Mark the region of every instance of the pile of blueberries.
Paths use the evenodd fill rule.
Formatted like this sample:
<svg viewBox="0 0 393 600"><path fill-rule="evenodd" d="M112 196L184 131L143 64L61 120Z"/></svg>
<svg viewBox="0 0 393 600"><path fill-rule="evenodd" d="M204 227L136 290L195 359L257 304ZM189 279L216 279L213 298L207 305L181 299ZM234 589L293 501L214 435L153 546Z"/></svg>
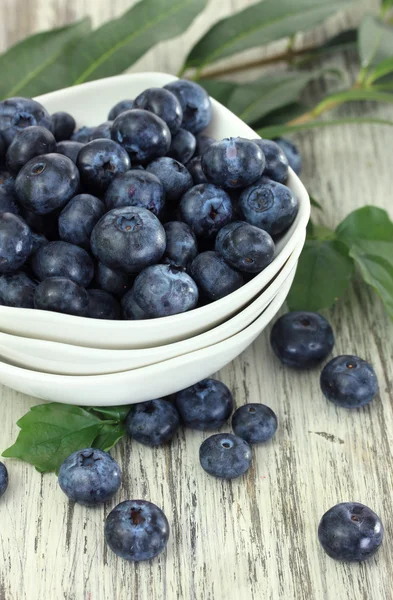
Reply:
<svg viewBox="0 0 393 600"><path fill-rule="evenodd" d="M300 171L300 156L289 141L234 138L217 141L202 133L212 119L212 109L209 96L197 83L178 79L162 88L149 88L132 100L122 100L110 110L107 122L95 127L83 127L77 130L74 118L64 111L50 115L42 105L31 99L11 98L0 103L0 303L8 306L39 309L103 319L148 319L181 313L221 298L234 291L265 268L273 259L276 240L290 227L298 211L298 200L286 185L288 174L288 157L295 170Z"/></svg>
<svg viewBox="0 0 393 600"><path fill-rule="evenodd" d="M167 398L161 398L134 405L128 414L125 425L128 436L137 442L154 447L161 446L171 441L181 424L188 428L206 431L220 429L231 416L234 405L231 392L222 382L208 378ZM232 479L246 473L252 462L252 445L266 442L274 436L278 426L276 414L268 407L259 403L248 403L237 408L232 416L231 422L234 433L216 433L204 440L200 447L199 456L200 464L207 473L218 478ZM120 557L133 561L148 560L159 554L166 547L170 530L166 516L158 506L146 500L127 500L119 504L111 511L106 520L104 534L108 546ZM324 514L318 528L319 540L326 553L334 559L348 561L361 561L373 555L382 543L384 529L381 520L371 509L357 502L344 502L333 507ZM331 326L325 318L314 312L297 311L285 314L276 321L271 332L271 344L275 353L284 365L299 369L310 369L322 362L333 349L334 335ZM59 485L68 498L83 505L94 505L106 502L114 496L121 486L121 475L118 463L107 453L97 448L88 448L72 453L61 465L58 477ZM320 379L321 389L325 396L339 407L358 408L369 404L378 392L378 382L374 371L370 364L356 356L336 356L323 368ZM0 497L8 486L8 474L5 465L0 462Z"/></svg>

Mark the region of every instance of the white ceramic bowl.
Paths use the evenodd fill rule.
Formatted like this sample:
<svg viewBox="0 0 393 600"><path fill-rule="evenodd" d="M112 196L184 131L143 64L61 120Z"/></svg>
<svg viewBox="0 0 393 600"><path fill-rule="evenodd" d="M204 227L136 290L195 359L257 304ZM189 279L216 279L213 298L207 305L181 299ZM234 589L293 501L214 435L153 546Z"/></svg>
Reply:
<svg viewBox="0 0 393 600"><path fill-rule="evenodd" d="M85 406L106 406L137 403L168 395L185 388L216 372L230 362L251 344L274 317L284 302L292 283L294 275L294 270L269 306L251 325L235 335L219 343L164 361L149 366L120 373L90 376L70 376L42 373L10 365L0 361L0 383L26 394L45 400Z"/></svg>
<svg viewBox="0 0 393 600"><path fill-rule="evenodd" d="M148 349L134 350L113 350L82 347L0 333L0 360L4 360L16 366L48 373L67 375L91 375L113 373L143 367L201 349L207 346L218 343L234 335L252 323L264 310L274 298L296 268L298 258L302 249L305 237L305 233L303 238L275 279L255 300L235 316L207 332L180 342Z"/></svg>
<svg viewBox="0 0 393 600"><path fill-rule="evenodd" d="M299 200L299 212L292 226L278 243L274 260L263 272L237 291L213 303L186 313L147 321L103 321L37 310L6 307L0 306L0 331L26 337L90 347L119 349L148 348L183 340L209 330L237 312L259 294L277 274L301 240L309 218L310 206L308 194L298 177L291 170L288 183ZM51 112L65 110L74 115L78 123L89 125L98 124L106 120L108 111L118 100L135 96L146 88L153 86L160 87L177 78L163 73L142 73L118 76L89 83L54 92L37 98ZM240 136L251 139L257 137L256 133L226 108L213 99L213 120L207 132L218 139L230 136Z"/></svg>

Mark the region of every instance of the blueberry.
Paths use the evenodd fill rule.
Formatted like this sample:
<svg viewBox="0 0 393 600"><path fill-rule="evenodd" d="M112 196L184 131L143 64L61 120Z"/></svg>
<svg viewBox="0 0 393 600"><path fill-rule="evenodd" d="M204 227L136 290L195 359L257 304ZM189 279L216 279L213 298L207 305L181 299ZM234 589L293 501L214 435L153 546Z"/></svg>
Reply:
<svg viewBox="0 0 393 600"><path fill-rule="evenodd" d="M358 408L370 403L378 392L378 381L373 367L366 361L356 356L348 355L342 355L334 358L325 366L321 373L320 382L321 388L326 398L338 406L346 408Z"/></svg>
<svg viewBox="0 0 393 600"><path fill-rule="evenodd" d="M126 273L136 273L148 266L157 263L164 253L166 244L165 232L163 227L155 215L147 209L136 207L123 207L110 211L102 217L93 230L91 237L91 244L92 252L98 260L112 269L122 271Z"/></svg>
<svg viewBox="0 0 393 600"><path fill-rule="evenodd" d="M75 129L76 125L75 119L69 113L60 111L53 114L52 115L53 134L57 142L65 140L69 140L73 133Z"/></svg>
<svg viewBox="0 0 393 600"><path fill-rule="evenodd" d="M40 248L45 245L49 243L49 242L45 236L41 234L38 234L32 231L32 248L31 253L29 258Z"/></svg>
<svg viewBox="0 0 393 600"><path fill-rule="evenodd" d="M40 235L44 235L48 240L59 240L58 225L58 218L57 213L52 213L44 215L39 215L21 206L21 215L24 220L29 226L33 230L31 231L40 232Z"/></svg>
<svg viewBox="0 0 393 600"><path fill-rule="evenodd" d="M84 146L84 144L80 142L68 140L58 142L57 147L57 153L67 156L75 165L80 151Z"/></svg>
<svg viewBox="0 0 393 600"><path fill-rule="evenodd" d="M179 100L183 113L183 117L181 126L194 134L198 133L208 126L212 117L212 108L210 99L206 91L199 85L191 81L179 79L166 85L163 87L173 93Z"/></svg>
<svg viewBox="0 0 393 600"><path fill-rule="evenodd" d="M122 145L129 154L132 160L145 163L164 155L168 152L171 142L171 133L166 123L158 116L148 111L140 109L136 109L122 112L114 121L112 127L112 139Z"/></svg>
<svg viewBox="0 0 393 600"><path fill-rule="evenodd" d="M204 441L200 447L199 456L201 465L206 472L218 478L231 479L241 476L250 468L252 459L252 453L251 448L245 440L235 435L226 433L219 433L209 437Z"/></svg>
<svg viewBox="0 0 393 600"><path fill-rule="evenodd" d="M6 151L7 148L6 143L2 135L1 130L0 132L0 165L4 162Z"/></svg>
<svg viewBox="0 0 393 600"><path fill-rule="evenodd" d="M181 219L187 223L198 237L213 238L221 228L231 221L232 217L232 205L230 197L223 189L211 184L200 184L193 187L187 192L183 196L180 203L180 211Z"/></svg>
<svg viewBox="0 0 393 600"><path fill-rule="evenodd" d="M135 206L145 208L151 211L157 216L161 216L165 203L165 197L164 188L160 180L154 174L149 172L132 169L116 177L107 190L105 197L105 201L106 205L109 210L128 206Z"/></svg>
<svg viewBox="0 0 393 600"><path fill-rule="evenodd" d="M230 391L226 385L219 381L211 378L207 378L175 394L175 403L183 424L188 427L201 430L210 430L219 429L228 419L233 409L233 399Z"/></svg>
<svg viewBox="0 0 393 600"><path fill-rule="evenodd" d="M202 133L196 135L196 155L199 156L203 155L203 154L212 144L216 142L217 141L213 138L204 134L200 134Z"/></svg>
<svg viewBox="0 0 393 600"><path fill-rule="evenodd" d="M25 308L34 308L34 296L36 285L24 272L16 272L18 273L7 275L2 275L0 278L0 298L5 306Z"/></svg>
<svg viewBox="0 0 393 600"><path fill-rule="evenodd" d="M5 213L3 212L11 213L17 215L18 215L20 211L16 201L15 197L9 194L3 193L5 194L3 194L0 189L0 213Z"/></svg>
<svg viewBox="0 0 393 600"><path fill-rule="evenodd" d="M219 231L216 240L215 248L217 253L223 257L229 265L238 270L245 273L257 273L263 270L273 260L275 248L274 242L269 234L265 231L242 221L231 222Z"/></svg>
<svg viewBox="0 0 393 600"><path fill-rule="evenodd" d="M227 264L223 258L213 251L206 251L198 255L191 264L190 271L191 275L198 285L201 295L205 298L214 301L219 299L233 292L238 289L245 283L242 274L235 270Z"/></svg>
<svg viewBox="0 0 393 600"><path fill-rule="evenodd" d="M81 181L85 188L94 193L103 193L116 176L125 172L131 168L131 162L129 156L122 146L111 140L99 139L95 139L84 146L79 152L76 164L79 170Z"/></svg>
<svg viewBox="0 0 393 600"><path fill-rule="evenodd" d="M9 145L17 132L21 131L31 126L39 125L52 131L52 120L50 115L42 105L33 100L20 97L14 97L0 102L0 128L3 137L7 145Z"/></svg>
<svg viewBox="0 0 393 600"><path fill-rule="evenodd" d="M172 158L168 157L161 157L150 163L146 168L147 171L157 176L163 185L167 200L174 202L180 199L183 194L192 187L193 183L192 177L184 165Z"/></svg>
<svg viewBox="0 0 393 600"><path fill-rule="evenodd" d="M30 227L18 216L11 213L0 213L0 273L10 273L21 267L25 262L31 252L32 246L32 237Z"/></svg>
<svg viewBox="0 0 393 600"><path fill-rule="evenodd" d="M119 489L121 484L121 475L119 467L117 463L108 453L96 448L87 448L73 453L64 460L60 467L58 477L58 482L63 492L73 501L83 505L93 505L105 502L112 498Z"/></svg>
<svg viewBox="0 0 393 600"><path fill-rule="evenodd" d="M126 99L126 100L119 101L117 104L112 107L108 114L108 121L114 121L121 113L126 111L132 109L134 104L134 101L130 99Z"/></svg>
<svg viewBox="0 0 393 600"><path fill-rule="evenodd" d="M97 289L89 289L88 292L89 299L88 306L88 317L98 319L107 319L116 320L120 319L120 304L111 294L103 290Z"/></svg>
<svg viewBox="0 0 393 600"><path fill-rule="evenodd" d="M186 166L192 177L195 186L202 183L209 183L202 169L201 162L201 156L196 156L189 162L188 162Z"/></svg>
<svg viewBox="0 0 393 600"><path fill-rule="evenodd" d="M164 256L164 262L180 267L187 268L189 264L198 254L197 240L194 234L190 228L186 223L179 221L172 221L165 224L164 227L166 235L166 248Z"/></svg>
<svg viewBox="0 0 393 600"><path fill-rule="evenodd" d="M35 308L45 310L80 316L87 316L88 304L88 294L84 288L70 279L63 277L52 277L45 280L38 285L35 292L34 300Z"/></svg>
<svg viewBox="0 0 393 600"><path fill-rule="evenodd" d="M113 552L122 558L131 561L150 560L162 552L167 545L170 528L164 512L154 504L144 500L128 500L120 503L111 511L106 520L104 532L106 542Z"/></svg>
<svg viewBox="0 0 393 600"><path fill-rule="evenodd" d="M318 313L305 311L295 311L284 314L276 321L271 331L270 338L270 342L274 352L281 362L287 366L302 369L306 369L314 367L327 357L334 345L334 336L332 328L328 321Z"/></svg>
<svg viewBox="0 0 393 600"><path fill-rule="evenodd" d="M196 139L192 133L184 129L179 129L177 133L172 136L172 140L170 148L168 152L168 156L174 159L183 164L185 164L189 162L193 156L196 148Z"/></svg>
<svg viewBox="0 0 393 600"><path fill-rule="evenodd" d="M57 148L56 142L52 133L46 128L39 126L32 126L17 133L13 139L7 151L6 158L7 167L11 172L16 173L30 160L37 156L56 152Z"/></svg>
<svg viewBox="0 0 393 600"><path fill-rule="evenodd" d="M127 274L114 270L99 262L98 261L95 271L95 283L99 288L108 292L120 298L130 289L132 282Z"/></svg>
<svg viewBox="0 0 393 600"><path fill-rule="evenodd" d="M252 141L242 138L227 138L223 140L212 144L207 148L202 156L202 169L208 180L217 185L229 188L241 188L250 185L260 177L264 170L266 162L264 155L259 146Z"/></svg>
<svg viewBox="0 0 393 600"><path fill-rule="evenodd" d="M143 109L153 113L162 119L167 125L171 133L172 134L176 134L180 127L183 117L183 113L181 105L177 97L165 88L148 88L134 99L134 108L139 109Z"/></svg>
<svg viewBox="0 0 393 600"><path fill-rule="evenodd" d="M181 313L195 308L198 301L198 289L192 278L181 269L168 265L153 265L143 270L137 277L132 288L122 299L123 314L125 319L144 319L157 318Z"/></svg>
<svg viewBox="0 0 393 600"><path fill-rule="evenodd" d="M97 139L111 139L111 133L112 121L108 121L103 123L95 128L94 129L90 137L90 141Z"/></svg>
<svg viewBox="0 0 393 600"><path fill-rule="evenodd" d="M41 281L51 277L64 277L70 279L84 287L89 286L94 274L94 265L90 256L85 250L78 246L62 241L52 241L37 250L32 259L32 267L34 272Z"/></svg>
<svg viewBox="0 0 393 600"><path fill-rule="evenodd" d="M79 143L85 144L91 141L91 137L94 133L95 127L91 127L83 126L77 130L73 133L70 139L72 141L81 142Z"/></svg>
<svg viewBox="0 0 393 600"><path fill-rule="evenodd" d="M253 141L260 147L265 156L266 164L263 175L275 181L284 184L285 184L288 178L288 160L282 148L274 141L265 139L254 139Z"/></svg>
<svg viewBox="0 0 393 600"><path fill-rule="evenodd" d="M274 141L281 147L287 158L289 165L297 175L301 175L300 174L302 167L302 160L301 155L297 146L285 138L276 138Z"/></svg>
<svg viewBox="0 0 393 600"><path fill-rule="evenodd" d="M355 502L346 502L335 505L323 515L318 528L318 538L324 550L331 558L341 561L362 561L374 555L382 543L384 532L384 528L378 515L365 505Z"/></svg>
<svg viewBox="0 0 393 600"><path fill-rule="evenodd" d="M64 206L75 194L79 186L79 173L74 163L67 157L63 155L54 153L36 157L27 162L18 173L15 184L16 191L19 202L26 208L40 215L47 214Z"/></svg>
<svg viewBox="0 0 393 600"><path fill-rule="evenodd" d="M14 214L19 214L19 207L17 201L15 187L15 179L12 174L8 171L4 170L0 170L0 212L10 212Z"/></svg>
<svg viewBox="0 0 393 600"><path fill-rule="evenodd" d="M242 406L237 409L233 415L232 420L232 427L236 435L244 439L250 444L262 443L267 441L273 437L277 429L277 418L274 412L267 406L263 404L251 403Z"/></svg>
<svg viewBox="0 0 393 600"><path fill-rule="evenodd" d="M0 460L0 497L3 496L8 486L8 472L6 466Z"/></svg>
<svg viewBox="0 0 393 600"><path fill-rule="evenodd" d="M295 219L298 209L298 201L291 189L286 186L264 177L259 181L243 190L240 196L239 203L239 209L244 219L249 223L266 231L272 236L276 236L286 231Z"/></svg>
<svg viewBox="0 0 393 600"><path fill-rule="evenodd" d="M93 229L96 224L106 211L104 203L96 197L89 194L80 194L71 199L62 211L59 217L58 227L61 240L80 246L88 250L90 247L90 236Z"/></svg>
<svg viewBox="0 0 393 600"><path fill-rule="evenodd" d="M180 420L178 412L170 401L163 399L155 399L150 401L137 404L132 407L128 415L126 422L126 431L131 438L143 444L150 446L159 446L168 443L173 437L178 429Z"/></svg>

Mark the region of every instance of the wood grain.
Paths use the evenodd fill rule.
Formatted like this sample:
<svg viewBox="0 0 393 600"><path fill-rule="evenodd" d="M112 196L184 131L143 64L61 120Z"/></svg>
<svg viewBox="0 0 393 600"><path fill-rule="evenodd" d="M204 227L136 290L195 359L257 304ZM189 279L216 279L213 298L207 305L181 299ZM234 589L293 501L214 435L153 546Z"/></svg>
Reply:
<svg viewBox="0 0 393 600"><path fill-rule="evenodd" d="M204 474L198 463L199 444L206 436L200 432L182 431L169 448L153 450L125 440L113 451L123 470L124 483L115 500L103 508L89 509L68 503L53 475L41 475L22 462L7 460L11 486L0 502L0 600L113 600L293 600L392 600L393 594L391 567L393 560L393 505L390 499L393 487L393 412L392 408L393 352L393 327L377 298L358 281L328 315L336 332L335 353L354 353L372 361L380 381L380 395L370 407L357 411L340 410L324 400L319 389L319 372L297 373L283 368L271 354L267 332L218 376L230 386L238 406L248 401L268 403L279 416L279 431L272 441L255 449L252 470L237 482L218 481ZM308 132L297 137L305 160L303 179L309 189L324 204L324 222L332 227L350 211L367 203L385 207L392 216L391 191L391 128L363 126ZM127 564L105 548L102 529L106 515L117 502L131 498L147 498L164 508L173 529L167 551L151 563ZM385 542L378 555L363 565L336 564L320 550L316 533L320 517L331 505L348 499L364 502L380 514L386 529ZM128 0L0 0L7 18L0 21L0 43L2 50L27 34L89 14L96 26L132 5ZM0 436L2 449L10 445L17 435L16 422L36 401L4 387L0 388L3 426ZM213 21L249 3L244 0L220 2L215 0L182 38L184 52ZM181 63L180 41L171 41L151 50L133 69L153 68L175 72ZM332 20L329 25L298 40L319 39L359 18L360 9L376 9L378 1L364 0L355 12ZM341 109L338 114L356 116L371 112L381 117L393 118L392 108L354 104ZM344 56L329 60L349 73L355 68L352 57ZM322 84L314 84L310 93L313 98L324 92Z"/></svg>

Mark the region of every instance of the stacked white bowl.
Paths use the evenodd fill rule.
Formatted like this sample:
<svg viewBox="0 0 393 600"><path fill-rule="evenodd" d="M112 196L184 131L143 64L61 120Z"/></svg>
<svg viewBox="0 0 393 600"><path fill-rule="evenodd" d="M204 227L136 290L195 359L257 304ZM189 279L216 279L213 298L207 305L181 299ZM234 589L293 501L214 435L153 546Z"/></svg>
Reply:
<svg viewBox="0 0 393 600"><path fill-rule="evenodd" d="M299 210L294 223L277 244L274 260L267 268L238 290L214 303L177 315L144 321L113 321L92 319L36 310L0 306L0 382L19 391L47 400L80 405L103 406L135 403L167 395L193 384L225 366L251 344L273 318L285 300L293 280L299 256L304 244L310 209L309 197L299 178L290 170L288 185L298 198ZM51 93L37 98L51 113L63 110L71 113L80 124L93 125L105 121L109 109L122 98L134 97L149 87L160 87L177 78L163 73L142 73L109 78ZM258 137L255 132L221 104L213 99L213 118L207 133L216 139L239 136L250 139Z"/></svg>

